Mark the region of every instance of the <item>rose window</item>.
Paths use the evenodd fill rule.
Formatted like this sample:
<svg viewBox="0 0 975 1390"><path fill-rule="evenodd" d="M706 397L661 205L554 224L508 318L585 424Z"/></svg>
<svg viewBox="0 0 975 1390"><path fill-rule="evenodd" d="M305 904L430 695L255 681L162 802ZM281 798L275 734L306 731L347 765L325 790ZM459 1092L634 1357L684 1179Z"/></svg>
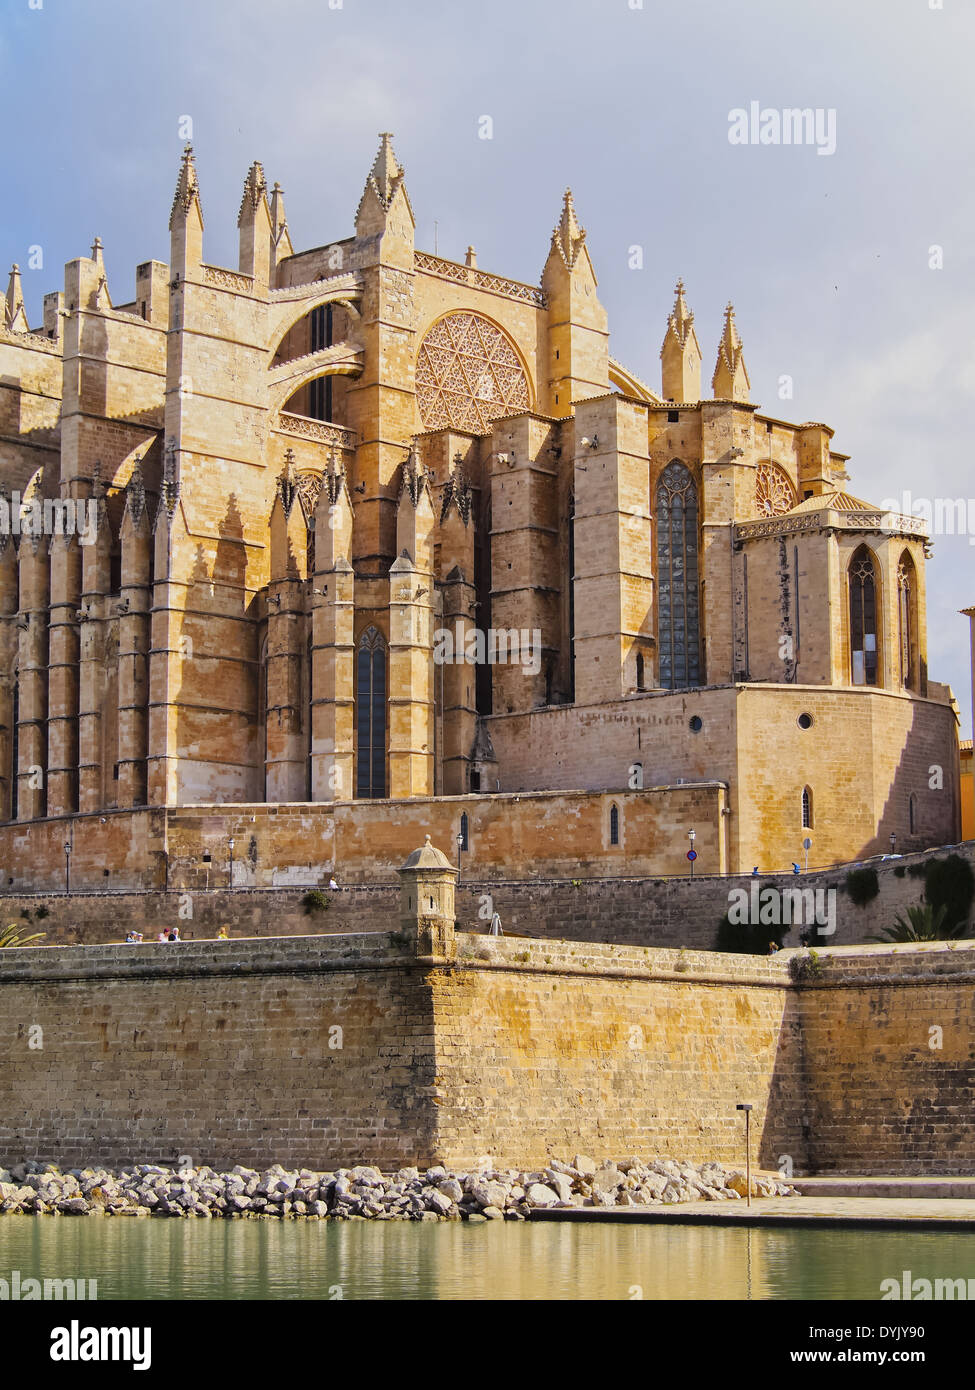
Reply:
<svg viewBox="0 0 975 1390"><path fill-rule="evenodd" d="M511 340L489 320L470 312L453 312L438 321L424 337L419 350L416 367L416 395L424 429L453 428L476 434L489 434L492 420L530 408L531 398L527 377Z"/></svg>

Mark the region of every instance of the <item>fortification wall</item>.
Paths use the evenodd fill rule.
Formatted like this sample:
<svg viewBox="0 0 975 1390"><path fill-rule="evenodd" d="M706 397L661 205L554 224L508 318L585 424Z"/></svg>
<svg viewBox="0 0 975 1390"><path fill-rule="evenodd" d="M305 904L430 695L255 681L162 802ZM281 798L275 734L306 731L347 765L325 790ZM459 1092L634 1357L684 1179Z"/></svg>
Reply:
<svg viewBox="0 0 975 1390"><path fill-rule="evenodd" d="M503 1164L541 1163L545 1156L587 1150L597 1158L661 1152L738 1163L743 1151L739 1101L752 1103L756 1159L769 1167L788 1154L796 1171L975 1172L975 1134L970 1121L975 944L869 948L761 958L587 943L486 938L462 933L451 939L457 957L421 962L401 934L188 943L177 947L58 947L0 952L0 1029L7 1063L0 1072L0 1158L34 1157L69 1164L171 1159L184 1152L200 1163L284 1163L322 1168L359 1161L384 1165L470 1162L487 1152ZM933 1025L943 1030L940 1048L931 1048Z"/></svg>
<svg viewBox="0 0 975 1390"><path fill-rule="evenodd" d="M31 914L23 929L45 931L45 945L120 941L131 928L155 935L160 929L178 925L184 940L212 939L223 924L237 937L385 931L397 912L398 888L385 866L381 881L326 889L328 911L308 913L302 903L308 888L179 890L142 893L0 894L0 925ZM524 880L468 878L466 868L455 898L459 930L485 931L496 909L507 933L638 946L679 946L711 950L733 889L752 890L752 876L644 878L529 878ZM879 895L863 907L854 906L845 891L846 867L801 875L761 876L758 887L773 883L782 889L836 890L836 930L828 945L849 945L867 941L922 898L923 880L911 874L911 868L956 852L975 867L975 841L961 845L877 865ZM798 945L798 927L785 936L785 945Z"/></svg>

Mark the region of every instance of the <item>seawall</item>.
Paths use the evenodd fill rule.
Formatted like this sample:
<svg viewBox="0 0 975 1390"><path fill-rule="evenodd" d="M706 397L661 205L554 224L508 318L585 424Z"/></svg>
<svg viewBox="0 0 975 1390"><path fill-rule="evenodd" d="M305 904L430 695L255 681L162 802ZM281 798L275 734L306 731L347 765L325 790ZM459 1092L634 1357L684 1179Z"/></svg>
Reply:
<svg viewBox="0 0 975 1390"><path fill-rule="evenodd" d="M0 952L0 1028L7 1060L0 1074L0 1157L76 1164L171 1160L181 1153L213 1166L279 1162L321 1170L344 1164L469 1164L488 1153L501 1165L541 1164L550 1154L590 1153L596 1158L663 1153L739 1164L743 1152L740 1101L753 1103L754 1158L773 1169L787 1155L795 1172L970 1173L975 1171L975 1133L971 1124L975 944L853 948L754 957L591 943L452 935L444 958L418 958L408 932L154 945L33 948Z"/></svg>

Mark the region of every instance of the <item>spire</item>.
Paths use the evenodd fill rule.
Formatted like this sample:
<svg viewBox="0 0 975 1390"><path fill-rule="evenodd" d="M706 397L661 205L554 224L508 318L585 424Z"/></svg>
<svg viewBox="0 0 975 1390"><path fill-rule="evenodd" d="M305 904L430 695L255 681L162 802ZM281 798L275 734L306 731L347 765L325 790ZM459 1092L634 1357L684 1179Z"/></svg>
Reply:
<svg viewBox="0 0 975 1390"><path fill-rule="evenodd" d="M398 192L402 190L412 220L415 226L415 221L404 181L404 170L397 159L392 146L392 133L383 131L380 136L380 146L367 179L362 197L356 212L356 223L358 227L370 191L375 197L383 215L388 213Z"/></svg>
<svg viewBox="0 0 975 1390"><path fill-rule="evenodd" d="M254 161L251 166L245 179L241 203L238 214L237 225L239 229L249 213L252 216L258 212L262 199L266 199L267 191L263 167L259 161Z"/></svg>
<svg viewBox="0 0 975 1390"><path fill-rule="evenodd" d="M724 329L719 345L716 365L712 383L715 398L748 402L750 382L744 360L742 343L737 330L733 305L729 301L725 311Z"/></svg>
<svg viewBox="0 0 975 1390"><path fill-rule="evenodd" d="M29 328L24 303L19 265L14 263L11 268L6 297L6 302L4 318L4 326L13 332L28 332Z"/></svg>
<svg viewBox="0 0 975 1390"><path fill-rule="evenodd" d="M380 147L371 170L370 178L374 183L377 192L384 207L388 208L396 191L397 181L402 179L403 171L396 157L391 144L392 136L391 132L382 132L380 136Z"/></svg>
<svg viewBox="0 0 975 1390"><path fill-rule="evenodd" d="M174 222L185 219L192 205L196 203L202 226L202 211L199 187L192 145L188 143L183 152L178 180L170 216L169 231L173 230Z"/></svg>
<svg viewBox="0 0 975 1390"><path fill-rule="evenodd" d="M700 400L700 369L702 356L693 325L694 316L687 306L684 294L684 283L680 278L675 288L675 305L669 316L661 352L662 366L662 395L667 400L686 402Z"/></svg>
<svg viewBox="0 0 975 1390"><path fill-rule="evenodd" d="M581 228L575 211L572 190L567 188L564 193L562 210L560 220L552 235L552 246L559 254L569 270L573 270L586 237L585 230Z"/></svg>

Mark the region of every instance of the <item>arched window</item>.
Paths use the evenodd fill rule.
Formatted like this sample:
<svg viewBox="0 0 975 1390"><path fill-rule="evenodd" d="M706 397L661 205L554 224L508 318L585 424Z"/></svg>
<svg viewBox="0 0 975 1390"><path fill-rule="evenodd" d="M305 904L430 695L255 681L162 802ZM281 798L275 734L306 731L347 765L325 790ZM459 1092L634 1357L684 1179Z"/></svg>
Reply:
<svg viewBox="0 0 975 1390"><path fill-rule="evenodd" d="M618 846L620 843L620 827L619 810L617 804L612 804L610 812L610 842L611 846Z"/></svg>
<svg viewBox="0 0 975 1390"><path fill-rule="evenodd" d="M876 568L872 554L867 546L863 545L854 552L849 565L849 588L851 667L852 684L878 686L878 613Z"/></svg>
<svg viewBox="0 0 975 1390"><path fill-rule="evenodd" d="M469 851L469 820L466 812L462 814L460 822L461 849L464 853Z"/></svg>
<svg viewBox="0 0 975 1390"><path fill-rule="evenodd" d="M645 689L645 664L643 655L638 653L636 659L636 682L637 688L640 692Z"/></svg>
<svg viewBox="0 0 975 1390"><path fill-rule="evenodd" d="M386 796L386 733L387 717L386 694L386 647L383 637L375 627L370 626L361 636L357 653L357 737L356 796L362 798Z"/></svg>
<svg viewBox="0 0 975 1390"><path fill-rule="evenodd" d="M675 460L664 469L657 484L656 511L657 533L659 679L662 688L677 689L700 685L700 629L698 561L698 499L693 477L685 465Z"/></svg>
<svg viewBox="0 0 975 1390"><path fill-rule="evenodd" d="M807 786L803 788L801 796L801 820L802 828L806 829L813 827L812 810L812 794L810 788Z"/></svg>
<svg viewBox="0 0 975 1390"><path fill-rule="evenodd" d="M912 835L916 833L917 817L917 801L916 794L912 793L909 798L909 804L908 808L909 814L909 831Z"/></svg>
<svg viewBox="0 0 975 1390"><path fill-rule="evenodd" d="M916 642L917 638L917 578L915 566L909 552L905 550L901 555L897 568L898 619L900 682L903 687L917 688Z"/></svg>

